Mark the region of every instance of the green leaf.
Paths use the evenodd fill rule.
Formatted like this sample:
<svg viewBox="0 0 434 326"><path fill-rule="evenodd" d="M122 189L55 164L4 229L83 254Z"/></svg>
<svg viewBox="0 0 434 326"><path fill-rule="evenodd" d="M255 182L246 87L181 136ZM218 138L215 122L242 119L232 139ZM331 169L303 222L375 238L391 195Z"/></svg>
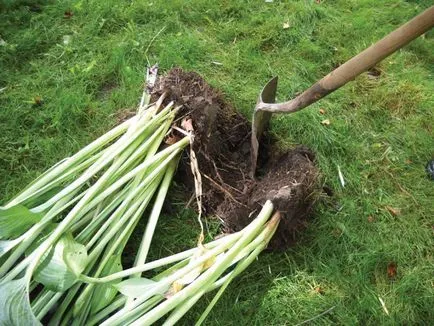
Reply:
<svg viewBox="0 0 434 326"><path fill-rule="evenodd" d="M116 295L118 291L109 284L97 284L94 291L90 305L91 305L91 314L96 313L107 306L112 302ZM102 271L100 276L106 276L118 272L122 271L121 255L113 255L109 260Z"/></svg>
<svg viewBox="0 0 434 326"><path fill-rule="evenodd" d="M29 299L29 294L27 288L27 284L25 279L18 279L0 284L0 325L5 326L24 325L28 326L41 325L32 312Z"/></svg>
<svg viewBox="0 0 434 326"><path fill-rule="evenodd" d="M65 248L63 257L67 265L72 272L78 277L83 271L87 265L88 259L87 251L85 246L75 241L72 236L68 237L67 244Z"/></svg>
<svg viewBox="0 0 434 326"><path fill-rule="evenodd" d="M65 235L44 255L35 272L34 279L38 282L44 285L50 290L58 292L63 292L72 286L76 281L86 266L88 259L88 257L85 246L75 241L71 235Z"/></svg>
<svg viewBox="0 0 434 326"><path fill-rule="evenodd" d="M12 239L18 237L24 233L32 226L40 221L43 215L38 213L32 213L29 209L22 205L18 205L8 208L0 208L0 239Z"/></svg>
<svg viewBox="0 0 434 326"><path fill-rule="evenodd" d="M120 292L127 297L136 298L143 294L150 289L155 286L158 282L149 279L143 278L133 278L126 280L116 284L112 285L114 287ZM168 286L167 288L159 292L162 296L168 290L170 286Z"/></svg>

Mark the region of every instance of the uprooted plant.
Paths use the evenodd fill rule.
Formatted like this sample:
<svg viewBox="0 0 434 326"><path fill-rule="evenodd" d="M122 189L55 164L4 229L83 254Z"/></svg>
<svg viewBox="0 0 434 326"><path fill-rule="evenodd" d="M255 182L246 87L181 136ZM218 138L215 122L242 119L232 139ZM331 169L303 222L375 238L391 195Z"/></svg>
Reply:
<svg viewBox="0 0 434 326"><path fill-rule="evenodd" d="M215 297L200 319L200 324L231 281L249 265L268 244L280 221L279 213L274 214L272 201L265 202L257 218L242 230L206 244L200 238L197 247L156 261L146 262L152 239L162 207L182 151L193 142L193 131L173 127L174 119L179 109L173 102L163 105L164 95L149 106L149 96L145 92L136 114L79 151L74 155L61 161L39 177L0 210L0 324L38 325L41 321L51 325L92 325L100 323L104 325L148 325L171 312L165 322L169 326L180 318L206 293L219 288ZM121 257L128 240L142 217L148 220L133 268L122 270ZM163 267L168 268L150 278L143 278L141 273ZM166 141L170 132L177 132L176 141ZM200 189L195 193L200 197Z"/></svg>

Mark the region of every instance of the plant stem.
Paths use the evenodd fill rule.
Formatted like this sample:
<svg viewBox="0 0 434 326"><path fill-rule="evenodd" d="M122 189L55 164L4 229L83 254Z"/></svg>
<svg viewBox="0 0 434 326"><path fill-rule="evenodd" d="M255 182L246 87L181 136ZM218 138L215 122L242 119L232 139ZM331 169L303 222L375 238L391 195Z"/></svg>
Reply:
<svg viewBox="0 0 434 326"><path fill-rule="evenodd" d="M89 155L108 143L123 133L129 126L132 119L129 119L111 130L93 142L82 149L71 157L65 160L60 164L56 165L53 169L48 171L33 182L28 187L5 206L6 208L11 207L24 200L30 195L63 173L67 169L72 166L73 166Z"/></svg>
<svg viewBox="0 0 434 326"><path fill-rule="evenodd" d="M151 191L145 191L139 195L136 201L121 218L127 222L123 229L120 228L124 225L120 223L120 219L116 225L120 227L113 226L110 230L110 232L115 231L114 233L120 233L114 238L110 233L105 236L105 239L112 240L114 241L105 252L97 269L94 274L95 276L99 276L112 255L117 250L122 251L123 247L126 242L125 239L129 237L133 227L136 223L152 197L154 192L158 186L160 180L156 179L151 186ZM74 304L74 314L77 319L78 312L81 311L83 306L89 305L89 300L93 291L95 284L87 284ZM92 252L94 259L102 252L103 246L101 246L98 253ZM99 243L109 242L103 239ZM121 245L123 241L125 243ZM131 218L132 213L133 217Z"/></svg>
<svg viewBox="0 0 434 326"><path fill-rule="evenodd" d="M208 284L212 284L226 268L226 265L232 261L243 247L245 247L257 234L257 233L264 223L269 219L273 209L273 205L271 201L267 201L256 219L245 228L242 236L228 251L220 263L213 265L193 282L184 289L177 293L154 309L138 319L135 322L131 324L136 326L145 324L148 325L153 323L166 313L175 308L180 303L188 299L193 294Z"/></svg>
<svg viewBox="0 0 434 326"><path fill-rule="evenodd" d="M233 243L229 243L229 246L226 244L210 250L206 252L195 261L159 282L145 294L137 298L130 306L126 307L105 321L102 325L120 325L132 315L134 314L134 310L154 295L162 291L174 282L204 263L209 259L217 255L230 247ZM198 279L183 290L175 294L169 299L163 302L157 307L138 319L133 324L139 325L150 324L169 311L182 301L188 298L188 293L194 293L197 289L202 287L208 282L214 282L213 277L217 278L224 269L216 269L214 265L202 274ZM225 264L233 259L240 249L246 245L257 233L260 228L270 216L273 209L273 205L271 201L267 201L256 219L245 228L241 233L241 237L229 250L222 263Z"/></svg>
<svg viewBox="0 0 434 326"><path fill-rule="evenodd" d="M153 165L157 165L166 157L172 153L177 150L181 150L189 144L189 137L185 137L179 141L175 144L161 151L150 159L140 164L120 178L103 191L97 196L93 200L90 205L94 206L95 205L111 194L127 182Z"/></svg>
<svg viewBox="0 0 434 326"><path fill-rule="evenodd" d="M89 326L93 326L94 325L117 309L123 306L127 299L123 296L120 297L118 297L118 299L114 301L108 306L96 314L87 322Z"/></svg>
<svg viewBox="0 0 434 326"><path fill-rule="evenodd" d="M221 287L215 296L201 316L197 322L195 326L200 326L214 306L220 298L223 293L227 287L234 278L245 270L257 257L266 247L268 243L274 234L278 226L280 219L280 214L277 212L272 218L266 228L266 239L262 240L261 244L256 247L248 256L238 263L236 267L228 278ZM176 320L174 321L178 320L181 316Z"/></svg>
<svg viewBox="0 0 434 326"><path fill-rule="evenodd" d="M180 150L177 150L170 155L163 161L159 167L153 170L145 179L141 184L149 186L151 183L159 174L174 157L179 154ZM93 237L98 240L98 244L96 246L94 250L97 250L97 248L102 248L109 241L111 237L113 237L119 228L124 223L120 220L110 228L109 232L105 235L103 239L98 239L99 235L99 233ZM139 194L142 188L139 187L132 190L128 195L128 196L121 205L119 209L120 212L123 212L123 208L125 208L128 204L131 201ZM89 259L94 259L95 257L94 251L92 251L89 256ZM129 212L133 209L129 208Z"/></svg>
<svg viewBox="0 0 434 326"><path fill-rule="evenodd" d="M172 160L168 165L164 178L162 182L156 199L154 203L152 211L149 217L145 232L142 239L137 256L135 261L134 266L142 265L145 263L146 259L159 216L160 216L162 207L171 182L176 169L177 164L177 160ZM133 274L132 277L140 277L141 273Z"/></svg>
<svg viewBox="0 0 434 326"><path fill-rule="evenodd" d="M194 248L183 252L151 262L147 263L143 265L127 269L120 272L109 275L104 277L98 278L91 277L84 275L80 275L80 280L87 283L110 283L129 276L147 271L176 262L180 261L189 257L190 257L200 249L198 248ZM240 238L242 234L238 232L224 237L204 245L205 249L212 249L224 245L225 249L228 247ZM202 263L208 259L213 256L211 254L208 258L203 260ZM221 252L219 249L217 252Z"/></svg>
<svg viewBox="0 0 434 326"><path fill-rule="evenodd" d="M79 229L82 227L84 222L88 222L86 226L76 237L76 241L81 243L85 243L89 241L89 237L93 234L100 225L113 211L122 201L125 197L129 189L130 188L126 187L117 194L107 200L103 202L105 207L102 211L98 212L98 215L94 216L90 223L89 223L87 219L83 219L74 224L71 228L71 232L75 233Z"/></svg>

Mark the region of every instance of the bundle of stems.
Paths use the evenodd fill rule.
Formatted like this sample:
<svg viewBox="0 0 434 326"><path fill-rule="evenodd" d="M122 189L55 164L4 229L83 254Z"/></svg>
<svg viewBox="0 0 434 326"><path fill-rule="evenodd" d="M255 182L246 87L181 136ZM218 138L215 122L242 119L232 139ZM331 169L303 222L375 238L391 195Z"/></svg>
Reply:
<svg viewBox="0 0 434 326"><path fill-rule="evenodd" d="M146 261L158 220L181 153L194 140L192 131L173 127L184 135L173 144L165 144L165 138L170 131L178 109L173 103L163 106L164 95L155 103L149 105L149 95L145 91L135 116L123 122L72 156L63 160L44 173L0 209L0 321L1 325L74 325L149 325L167 315L164 325L173 325L206 293L218 289L217 293L198 321L202 322L232 280L250 265L267 245L278 225L280 217L278 212L273 215L273 204L268 200L258 216L243 230L203 245L202 232L196 248L150 262ZM133 268L123 270L121 259L128 241L141 218L147 218L147 224L137 251ZM198 202L200 208L200 176L194 153L190 148L190 154ZM151 278L142 277L143 272L150 274Z"/></svg>
<svg viewBox="0 0 434 326"><path fill-rule="evenodd" d="M219 289L215 296L195 325L200 325L214 306L232 280L249 266L266 247L276 230L280 220L280 215L278 211L273 215L273 204L268 200L259 214L249 225L239 232L227 235L206 245L200 245L196 248L116 273L100 278L81 277L83 281L92 284L101 284L114 283L113 285L122 294L115 299L112 304L89 320L89 325L94 325L102 321L102 325L150 325L170 312L163 325L173 325L205 294L214 290ZM133 274L151 270L164 265L170 264L177 263L150 279L142 278L129 279L119 282L123 278ZM135 298L128 303L128 298Z"/></svg>
<svg viewBox="0 0 434 326"><path fill-rule="evenodd" d="M149 204L153 202L144 234L136 258L135 265L141 265L145 262L160 212L182 150L191 143L189 134L175 143L162 149L162 145L177 112L172 103L162 107L163 97L150 106L143 100L135 116L119 125L72 156L58 163L39 177L0 210L0 320L0 324L37 324L48 315L52 324L65 323L73 319L75 324L84 324L88 316L97 312L110 304L117 291L109 286L86 284L78 280L81 274L98 277L122 270L121 255L130 236Z"/></svg>

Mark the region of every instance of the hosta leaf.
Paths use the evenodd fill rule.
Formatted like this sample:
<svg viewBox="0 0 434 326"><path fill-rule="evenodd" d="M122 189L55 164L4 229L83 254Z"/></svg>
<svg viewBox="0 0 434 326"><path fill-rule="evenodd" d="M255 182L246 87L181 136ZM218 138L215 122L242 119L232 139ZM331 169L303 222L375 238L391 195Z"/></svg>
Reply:
<svg viewBox="0 0 434 326"><path fill-rule="evenodd" d="M128 297L132 298L136 298L143 294L158 283L150 279L142 278L132 278L113 285L119 292ZM159 293L162 295L170 288L168 287Z"/></svg>
<svg viewBox="0 0 434 326"><path fill-rule="evenodd" d="M87 251L85 246L75 241L72 236L69 236L65 248L63 257L67 265L72 272L78 277L83 271L87 265L88 259Z"/></svg>
<svg viewBox="0 0 434 326"><path fill-rule="evenodd" d="M12 239L18 237L27 231L33 225L41 220L42 214L32 212L24 206L20 205L18 205L8 208L0 208L0 239Z"/></svg>
<svg viewBox="0 0 434 326"><path fill-rule="evenodd" d="M27 288L26 279L19 279L0 284L0 325L5 326L24 325L28 326L41 325L32 312L29 300L29 294Z"/></svg>
<svg viewBox="0 0 434 326"><path fill-rule="evenodd" d="M36 281L44 285L50 290L58 292L63 292L73 285L86 266L88 258L85 246L76 242L71 235L65 235L45 254L37 268L34 277Z"/></svg>
<svg viewBox="0 0 434 326"><path fill-rule="evenodd" d="M91 304L91 314L96 313L110 304L116 295L118 291L109 284L98 284L95 288L92 298ZM119 255L113 255L109 260L102 271L100 276L106 276L118 272L122 271L121 256Z"/></svg>

